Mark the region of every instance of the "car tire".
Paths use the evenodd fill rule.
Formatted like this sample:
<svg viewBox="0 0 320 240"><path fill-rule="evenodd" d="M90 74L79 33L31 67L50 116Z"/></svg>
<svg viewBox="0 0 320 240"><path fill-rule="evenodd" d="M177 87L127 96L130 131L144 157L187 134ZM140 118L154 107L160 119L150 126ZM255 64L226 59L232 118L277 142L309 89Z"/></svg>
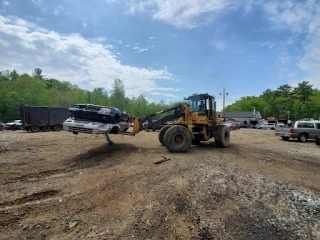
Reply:
<svg viewBox="0 0 320 240"><path fill-rule="evenodd" d="M307 135L305 133L301 133L298 137L298 141L302 142L306 142L308 139Z"/></svg>

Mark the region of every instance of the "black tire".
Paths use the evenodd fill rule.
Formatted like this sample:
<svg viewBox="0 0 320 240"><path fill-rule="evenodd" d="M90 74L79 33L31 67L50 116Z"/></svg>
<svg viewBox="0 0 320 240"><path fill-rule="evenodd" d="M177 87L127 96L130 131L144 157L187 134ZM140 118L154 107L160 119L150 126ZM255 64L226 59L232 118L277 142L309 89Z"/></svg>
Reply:
<svg viewBox="0 0 320 240"><path fill-rule="evenodd" d="M60 125L56 125L52 127L52 130L55 131L60 131L61 130L61 126Z"/></svg>
<svg viewBox="0 0 320 240"><path fill-rule="evenodd" d="M47 132L51 131L51 127L49 126L43 126L42 129L43 132Z"/></svg>
<svg viewBox="0 0 320 240"><path fill-rule="evenodd" d="M172 127L171 125L167 125L163 127L162 127L160 131L159 132L158 138L160 143L163 145L165 145L164 142L164 137L167 130L171 127Z"/></svg>
<svg viewBox="0 0 320 240"><path fill-rule="evenodd" d="M291 137L287 137L283 136L282 138L284 141L288 141L290 138Z"/></svg>
<svg viewBox="0 0 320 240"><path fill-rule="evenodd" d="M320 136L319 136L317 137L316 138L315 143L317 144L315 145L320 145Z"/></svg>
<svg viewBox="0 0 320 240"><path fill-rule="evenodd" d="M217 135L215 139L215 142L218 147L223 148L228 147L230 143L230 131L227 126L223 125L219 125L217 128Z"/></svg>
<svg viewBox="0 0 320 240"><path fill-rule="evenodd" d="M3 131L4 129L3 125L0 125L0 131Z"/></svg>
<svg viewBox="0 0 320 240"><path fill-rule="evenodd" d="M33 132L38 132L40 130L39 126L35 125L34 125L30 127L30 131Z"/></svg>
<svg viewBox="0 0 320 240"><path fill-rule="evenodd" d="M303 133L301 133L298 137L298 141L302 142L306 142L308 139L307 134Z"/></svg>
<svg viewBox="0 0 320 240"><path fill-rule="evenodd" d="M189 148L192 142L192 136L189 130L185 127L180 125L176 125L169 128L166 132L164 137L164 141L165 145L170 152L186 152Z"/></svg>
<svg viewBox="0 0 320 240"><path fill-rule="evenodd" d="M15 131L17 130L17 128L15 124L11 126L10 129L10 130Z"/></svg>

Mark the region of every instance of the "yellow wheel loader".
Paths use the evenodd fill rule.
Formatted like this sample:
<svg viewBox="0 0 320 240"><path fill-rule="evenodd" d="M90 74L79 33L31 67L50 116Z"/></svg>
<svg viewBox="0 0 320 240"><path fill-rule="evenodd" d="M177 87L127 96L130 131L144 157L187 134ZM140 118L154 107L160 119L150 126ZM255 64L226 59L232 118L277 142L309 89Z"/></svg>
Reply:
<svg viewBox="0 0 320 240"><path fill-rule="evenodd" d="M166 146L170 152L186 152L191 145L199 145L201 141L207 141L214 137L217 146L223 148L229 146L230 138L230 132L227 126L223 125L220 125L220 120L216 115L216 105L215 98L208 94L194 94L185 99L187 102L168 109L163 110L157 113L151 114L142 120L138 118L135 119L135 123L133 129L133 135L138 133L143 130L142 123L147 122L151 124L159 124L163 125L159 133L159 140L162 145ZM161 114L169 112L170 111L174 111L173 115L168 115L156 121L157 122L152 121L152 117ZM175 119L172 123L165 125L164 124ZM152 126L148 127L152 129Z"/></svg>

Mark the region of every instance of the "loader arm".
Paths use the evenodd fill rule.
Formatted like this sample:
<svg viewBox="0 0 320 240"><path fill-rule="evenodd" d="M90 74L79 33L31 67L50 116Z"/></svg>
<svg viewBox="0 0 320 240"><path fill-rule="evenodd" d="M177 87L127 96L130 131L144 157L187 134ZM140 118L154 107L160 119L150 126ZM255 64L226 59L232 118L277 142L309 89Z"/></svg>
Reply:
<svg viewBox="0 0 320 240"><path fill-rule="evenodd" d="M159 124L163 123L164 124L165 122L173 120L179 118L181 114L184 111L185 107L183 104L180 104L166 109L164 109L158 112L150 114L141 120L140 117L136 117L134 121L134 125L132 133L135 135L136 134L144 130L143 127L142 123L143 123L146 121L148 121L148 126L152 126L154 124ZM157 120L157 122L152 123L152 119L153 117L173 110L175 111L172 115L168 115L161 118Z"/></svg>

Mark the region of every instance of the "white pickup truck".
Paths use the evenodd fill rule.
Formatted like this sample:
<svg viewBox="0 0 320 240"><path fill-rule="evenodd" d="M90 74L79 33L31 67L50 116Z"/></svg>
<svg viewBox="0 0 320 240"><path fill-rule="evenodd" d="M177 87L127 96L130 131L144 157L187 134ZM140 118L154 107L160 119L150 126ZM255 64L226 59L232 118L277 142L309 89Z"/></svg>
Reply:
<svg viewBox="0 0 320 240"><path fill-rule="evenodd" d="M305 142L309 139L316 139L317 136L320 136L320 121L296 121L293 127L275 127L275 135L278 136L282 137L283 140L289 140L290 138L297 139L299 140L297 141Z"/></svg>

